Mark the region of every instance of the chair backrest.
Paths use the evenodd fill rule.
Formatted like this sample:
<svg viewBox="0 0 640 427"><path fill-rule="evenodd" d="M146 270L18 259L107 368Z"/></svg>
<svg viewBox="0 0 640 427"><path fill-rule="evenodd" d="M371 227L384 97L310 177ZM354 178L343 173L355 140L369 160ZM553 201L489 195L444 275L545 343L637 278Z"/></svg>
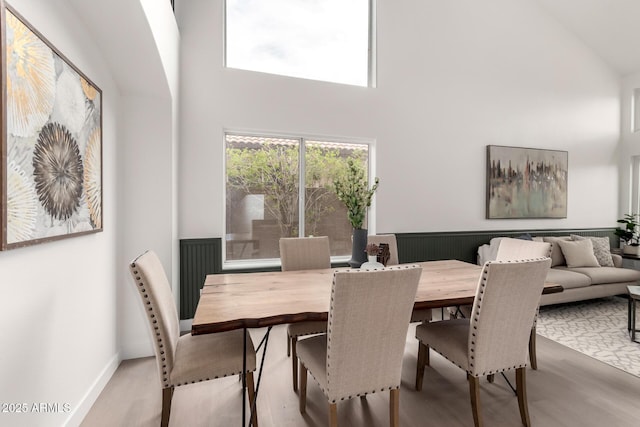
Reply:
<svg viewBox="0 0 640 427"><path fill-rule="evenodd" d="M397 388L400 384L402 363L407 333L422 267L405 265L370 271L348 270L334 273L328 322L327 355L327 396L330 402L368 392Z"/></svg>
<svg viewBox="0 0 640 427"><path fill-rule="evenodd" d="M552 261L549 257L523 261L490 261L484 265L471 312L468 344L470 372L474 377L501 371L509 368L526 366L529 340L531 329L540 300L547 273Z"/></svg>
<svg viewBox="0 0 640 427"><path fill-rule="evenodd" d="M141 298L151 332L160 378L164 388L169 387L169 375L173 368L175 351L180 334L178 315L170 285L163 267L157 255L153 251L149 250L138 257L131 262L129 268Z"/></svg>
<svg viewBox="0 0 640 427"><path fill-rule="evenodd" d="M387 234L383 235L368 235L368 243L374 243L378 245L381 243L385 243L389 245L390 258L389 259L387 265L390 266L399 264L399 259L397 246L397 242L395 234Z"/></svg>
<svg viewBox="0 0 640 427"><path fill-rule="evenodd" d="M282 271L287 271L331 268L329 239L326 235L321 237L283 238L280 239L279 244Z"/></svg>
<svg viewBox="0 0 640 427"><path fill-rule="evenodd" d="M496 257L496 261L508 261L530 259L546 257L550 257L551 251L551 244L547 242L542 242L511 238L501 238Z"/></svg>

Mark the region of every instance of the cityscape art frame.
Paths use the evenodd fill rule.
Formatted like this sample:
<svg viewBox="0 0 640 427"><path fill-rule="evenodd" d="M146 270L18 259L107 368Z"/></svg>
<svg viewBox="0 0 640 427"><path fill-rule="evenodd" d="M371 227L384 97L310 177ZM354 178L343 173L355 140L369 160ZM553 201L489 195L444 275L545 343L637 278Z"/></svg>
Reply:
<svg viewBox="0 0 640 427"><path fill-rule="evenodd" d="M2 84L1 121L1 136L0 189L2 203L0 237L0 250L8 249L102 231L102 91L64 56L40 33L9 5L0 0L0 18L2 22L0 71Z"/></svg>
<svg viewBox="0 0 640 427"><path fill-rule="evenodd" d="M487 145L486 213L487 219L540 218L567 218L568 151Z"/></svg>

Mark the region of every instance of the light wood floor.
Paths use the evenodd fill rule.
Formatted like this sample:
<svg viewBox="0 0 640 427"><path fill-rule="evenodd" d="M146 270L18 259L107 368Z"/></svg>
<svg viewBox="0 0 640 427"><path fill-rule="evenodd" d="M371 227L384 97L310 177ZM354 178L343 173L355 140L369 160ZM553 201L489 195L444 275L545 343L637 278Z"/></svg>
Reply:
<svg viewBox="0 0 640 427"><path fill-rule="evenodd" d="M640 425L640 379L542 337L538 337L539 371L527 370L529 410L533 426L574 427L596 426L619 427ZM402 426L473 426L466 376L463 371L435 353L431 353L431 367L426 368L423 392L414 391L417 346L413 326L409 329L403 367L400 400L400 422ZM154 358L145 358L123 361L83 422L82 426L158 426L160 422L161 392ZM272 329L258 401L258 417L260 427L325 426L327 422L327 402L312 377L308 377L307 414L303 417L298 410L298 396L291 388L291 361L286 355L286 329L282 326ZM216 380L177 388L173 400L170 425L175 426L241 426L241 386L237 377ZM481 401L485 426L521 426L516 397L502 378L497 375L495 383L481 382ZM364 399L353 399L337 404L340 426L388 426L388 393L376 393ZM255 343L259 342L265 330L250 331ZM514 376L510 373L509 378L515 384Z"/></svg>

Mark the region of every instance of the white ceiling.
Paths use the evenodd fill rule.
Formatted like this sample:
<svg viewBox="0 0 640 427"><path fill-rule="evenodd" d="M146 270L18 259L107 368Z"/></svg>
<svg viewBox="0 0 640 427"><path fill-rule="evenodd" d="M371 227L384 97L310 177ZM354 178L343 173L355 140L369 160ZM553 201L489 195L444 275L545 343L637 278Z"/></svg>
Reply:
<svg viewBox="0 0 640 427"><path fill-rule="evenodd" d="M579 38L617 72L622 76L640 71L640 0L535 0L541 7L546 12Z"/></svg>
<svg viewBox="0 0 640 427"><path fill-rule="evenodd" d="M108 1L90 0L66 0L77 12L88 29L94 37L114 75L116 83L123 93L151 95L158 96L158 88L167 87L162 65L152 33L140 0L112 0ZM154 0L168 2L168 0Z"/></svg>
<svg viewBox="0 0 640 427"><path fill-rule="evenodd" d="M112 66L118 83L122 90L135 93L152 93L159 87L164 77L161 72L162 68L148 24L139 0L112 0L108 2L93 0L65 0L72 4L96 38L108 61ZM538 4L542 10L572 33L606 62L614 71L623 76L640 71L640 0L531 0ZM118 23L117 28L113 26L114 21Z"/></svg>

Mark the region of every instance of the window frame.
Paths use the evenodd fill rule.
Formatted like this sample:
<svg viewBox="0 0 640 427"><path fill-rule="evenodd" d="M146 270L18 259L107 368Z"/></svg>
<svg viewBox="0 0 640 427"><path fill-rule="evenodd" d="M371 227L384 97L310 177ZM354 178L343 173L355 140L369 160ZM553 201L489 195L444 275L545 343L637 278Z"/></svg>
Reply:
<svg viewBox="0 0 640 427"><path fill-rule="evenodd" d="M265 71L261 71L242 69L228 66L228 62L227 9L227 0L223 0L222 23L222 63L224 68L249 72L270 74L290 78L307 80L358 87L377 88L377 13L376 0L367 0L368 4L368 28L367 65L367 82L366 86L338 82L327 80L320 80L308 77L301 77L281 74Z"/></svg>
<svg viewBox="0 0 640 427"><path fill-rule="evenodd" d="M226 127L222 132L222 160L223 164L222 171L222 246L221 250L222 258L222 270L236 270L281 267L280 258L271 258L232 260L227 260L225 237L227 232L226 209L227 191L226 136L230 134L239 136L295 139L299 141L298 163L299 161L298 179L299 189L304 188L305 178L304 154L305 141L316 141L364 145L368 145L368 154L367 175L369 186L373 185L375 174L376 157L375 153L376 141L370 138L352 137L341 137L313 134L267 131L263 132L252 130L240 130ZM376 197L373 197L371 205L367 212L367 229L370 234L376 234ZM299 236L304 234L304 192L298 191ZM345 263L351 258L351 254L340 256L331 256L331 263Z"/></svg>

